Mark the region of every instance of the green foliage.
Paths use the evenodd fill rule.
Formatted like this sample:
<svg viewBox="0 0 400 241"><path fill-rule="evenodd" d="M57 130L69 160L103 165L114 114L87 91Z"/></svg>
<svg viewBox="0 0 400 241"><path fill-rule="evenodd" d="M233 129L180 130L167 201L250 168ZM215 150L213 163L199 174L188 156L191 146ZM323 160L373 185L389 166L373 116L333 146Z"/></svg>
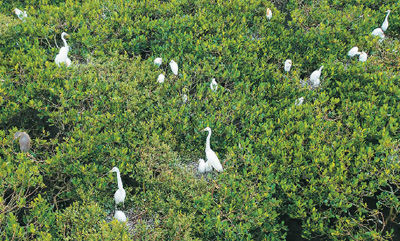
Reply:
<svg viewBox="0 0 400 241"><path fill-rule="evenodd" d="M333 240L388 240L398 238L399 180L399 56L400 3L394 0L340 1L331 0L313 1L210 0L134 1L113 0L107 1L33 1L0 1L0 126L0 179L0 236L5 240L259 240L289 240L294 236L290 224L293 220L301 222L301 236L306 239ZM198 131L207 126L212 128L211 144L224 166L224 172L201 176L196 173L197 160L204 157L206 134ZM109 220L114 212L113 195L117 187L115 174L107 173L114 166L119 167L127 194L124 210L128 214L128 225ZM62 45L60 33L69 32L70 57L74 64L69 68L55 66L54 59ZM12 139L16 131L26 131L32 139L32 150L22 154ZM385 40L381 43L371 35L372 30L381 25L388 9L392 10ZM322 65L321 88L311 89L300 84ZM368 53L368 61L363 63L347 58L347 52L353 45ZM25 22L20 20L10 11L16 7L29 12ZM168 62L173 59L179 64L179 76L172 75ZM283 73L283 63L289 57L294 64L290 73ZM214 92L209 87L212 77L218 81L218 90ZM160 73L167 75L164 84L156 83ZM164 58L160 68L152 63L156 57ZM265 14L268 7L273 11L273 18L267 21ZM295 100L304 96L304 105L294 106ZM187 103L181 98L185 94L189 97Z"/></svg>

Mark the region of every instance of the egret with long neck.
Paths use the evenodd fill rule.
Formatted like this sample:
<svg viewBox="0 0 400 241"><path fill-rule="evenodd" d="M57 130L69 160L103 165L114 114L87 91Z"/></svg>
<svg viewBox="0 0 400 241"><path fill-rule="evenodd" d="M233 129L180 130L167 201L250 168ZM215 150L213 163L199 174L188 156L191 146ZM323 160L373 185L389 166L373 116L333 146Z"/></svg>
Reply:
<svg viewBox="0 0 400 241"><path fill-rule="evenodd" d="M206 146L205 153L206 151L207 162L215 169L220 172L224 171L223 170L222 166L217 156L210 146L210 142L211 134L212 132L210 127L207 127L201 132L208 131L209 133L206 140Z"/></svg>
<svg viewBox="0 0 400 241"><path fill-rule="evenodd" d="M114 197L116 205L119 205L117 204L122 203L124 207L124 200L126 196L126 193L124 189L123 190L123 186L121 178L119 169L117 167L113 167L113 169L109 171L109 173L114 172L118 173L117 174L117 176L118 190L115 192Z"/></svg>
<svg viewBox="0 0 400 241"><path fill-rule="evenodd" d="M382 24L381 29L384 31L386 31L388 27L388 23L389 25L388 21L388 17L390 13L390 10L385 11L387 12L387 14L383 23Z"/></svg>
<svg viewBox="0 0 400 241"><path fill-rule="evenodd" d="M55 63L59 66L60 66L60 63L64 63L68 68L71 64L71 60L68 57L69 47L65 38L65 36L70 36L66 33L64 31L61 35L62 41L63 39L64 47L61 47L59 53L56 57L55 59Z"/></svg>

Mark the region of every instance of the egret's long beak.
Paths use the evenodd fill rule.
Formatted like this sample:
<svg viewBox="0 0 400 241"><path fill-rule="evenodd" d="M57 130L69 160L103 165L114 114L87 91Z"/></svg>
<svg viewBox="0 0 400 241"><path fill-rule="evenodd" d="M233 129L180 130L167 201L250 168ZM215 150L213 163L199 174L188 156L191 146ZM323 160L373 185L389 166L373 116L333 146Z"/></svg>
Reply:
<svg viewBox="0 0 400 241"><path fill-rule="evenodd" d="M14 10L11 11L14 12L15 12L15 8Z"/></svg>
<svg viewBox="0 0 400 241"><path fill-rule="evenodd" d="M206 130L204 129L199 132L204 132Z"/></svg>

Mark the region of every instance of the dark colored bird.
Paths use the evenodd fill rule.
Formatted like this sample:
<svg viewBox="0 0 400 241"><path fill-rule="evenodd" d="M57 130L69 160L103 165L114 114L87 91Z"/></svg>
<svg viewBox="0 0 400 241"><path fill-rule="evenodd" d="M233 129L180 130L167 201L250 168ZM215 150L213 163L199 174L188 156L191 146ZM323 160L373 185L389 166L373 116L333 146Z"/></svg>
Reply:
<svg viewBox="0 0 400 241"><path fill-rule="evenodd" d="M16 132L14 135L13 141L19 138L20 150L23 152L28 152L31 146L30 141L31 143L31 140L29 136L26 132Z"/></svg>

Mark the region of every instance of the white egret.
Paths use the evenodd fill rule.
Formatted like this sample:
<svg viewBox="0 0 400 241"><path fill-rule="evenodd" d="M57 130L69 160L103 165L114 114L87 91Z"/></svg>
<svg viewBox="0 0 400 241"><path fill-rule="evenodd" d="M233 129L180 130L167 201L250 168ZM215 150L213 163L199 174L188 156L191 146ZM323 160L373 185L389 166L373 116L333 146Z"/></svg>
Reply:
<svg viewBox="0 0 400 241"><path fill-rule="evenodd" d="M170 61L170 65L172 72L176 75L178 75L178 67L177 63L173 60Z"/></svg>
<svg viewBox="0 0 400 241"><path fill-rule="evenodd" d="M210 147L211 128L210 127L206 127L206 128L202 130L202 132L206 131L210 132L209 133L206 140L206 146L205 153L206 151L207 162L215 169L220 172L224 171L223 170L222 166L217 156L213 150Z"/></svg>
<svg viewBox="0 0 400 241"><path fill-rule="evenodd" d="M292 64L292 61L289 59L288 58L285 62L284 70L287 72L289 72L291 68Z"/></svg>
<svg viewBox="0 0 400 241"><path fill-rule="evenodd" d="M211 84L210 82L210 86L211 90L216 91L217 91L218 85L215 79L216 78L213 78Z"/></svg>
<svg viewBox="0 0 400 241"><path fill-rule="evenodd" d="M203 159L199 159L198 162L199 163L198 168L198 172L202 174L205 173L206 169L206 165L204 160Z"/></svg>
<svg viewBox="0 0 400 241"><path fill-rule="evenodd" d="M117 210L116 209L114 216L114 218L118 220L120 222L125 222L127 221L126 214L125 216L124 212Z"/></svg>
<svg viewBox="0 0 400 241"><path fill-rule="evenodd" d="M359 50L358 47L354 47L348 52L348 56L351 57L353 57L359 53L358 50Z"/></svg>
<svg viewBox="0 0 400 241"><path fill-rule="evenodd" d="M165 79L165 75L161 74L158 76L157 82L159 83L163 83Z"/></svg>
<svg viewBox="0 0 400 241"><path fill-rule="evenodd" d="M208 161L206 162L205 163L205 172L212 172L212 167L209 163Z"/></svg>
<svg viewBox="0 0 400 241"><path fill-rule="evenodd" d="M296 99L295 104L295 106L299 106L303 104L304 100L304 97L299 97L301 98Z"/></svg>
<svg viewBox="0 0 400 241"><path fill-rule="evenodd" d="M115 192L114 197L116 205L117 205L122 202L122 203L124 207L124 200L126 196L126 193L124 189L123 188L122 179L121 181L120 173L119 169L117 167L113 167L112 170L109 171L109 173L114 172L118 173L117 174L117 176L118 190Z"/></svg>
<svg viewBox="0 0 400 241"><path fill-rule="evenodd" d="M384 39L385 36L383 30L380 28L376 28L376 30L375 28L371 34L374 36L379 36L381 40Z"/></svg>
<svg viewBox="0 0 400 241"><path fill-rule="evenodd" d="M27 17L27 15L26 11L22 11L17 8L16 8L13 10L20 20L25 20L23 19Z"/></svg>
<svg viewBox="0 0 400 241"><path fill-rule="evenodd" d="M16 132L14 135L13 141L19 138L20 150L23 152L28 152L31 146L31 140L29 136L26 132Z"/></svg>
<svg viewBox="0 0 400 241"><path fill-rule="evenodd" d="M68 68L71 64L71 60L68 57L69 47L64 37L66 36L70 36L66 33L64 31L61 35L61 37L64 43L64 47L61 47L59 53L56 57L55 60L55 62L59 67L61 63L64 63Z"/></svg>
<svg viewBox="0 0 400 241"><path fill-rule="evenodd" d="M315 70L310 76L310 80L313 87L318 87L320 84L320 80L321 70L322 70L324 66L321 66L319 70Z"/></svg>
<svg viewBox="0 0 400 241"><path fill-rule="evenodd" d="M367 61L368 56L367 53L363 52L358 52L359 56L359 61L363 62Z"/></svg>
<svg viewBox="0 0 400 241"><path fill-rule="evenodd" d="M188 96L185 94L183 94L182 99L185 104L188 100Z"/></svg>
<svg viewBox="0 0 400 241"><path fill-rule="evenodd" d="M270 8L267 8L266 15L266 16L268 19L269 21L272 17L272 12Z"/></svg>
<svg viewBox="0 0 400 241"><path fill-rule="evenodd" d="M388 27L389 23L388 22L388 17L390 13L390 10L385 11L387 12L387 14L384 21L381 26L381 29L384 31L386 31Z"/></svg>
<svg viewBox="0 0 400 241"><path fill-rule="evenodd" d="M159 57L154 60L154 64L158 65L159 67L162 63L162 58Z"/></svg>

